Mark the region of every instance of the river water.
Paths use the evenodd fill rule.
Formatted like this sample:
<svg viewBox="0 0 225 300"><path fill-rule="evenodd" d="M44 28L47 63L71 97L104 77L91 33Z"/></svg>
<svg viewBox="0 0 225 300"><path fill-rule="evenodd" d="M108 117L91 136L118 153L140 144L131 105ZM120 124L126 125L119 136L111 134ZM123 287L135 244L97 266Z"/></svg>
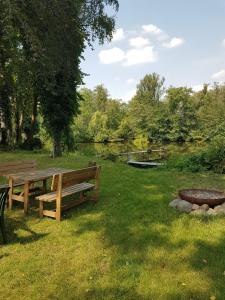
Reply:
<svg viewBox="0 0 225 300"><path fill-rule="evenodd" d="M150 149L148 148L155 149L160 149L160 147L163 147L166 151L168 155L172 154L185 153L189 153L195 151L203 146L202 145L202 144L191 143L177 144L159 145L147 143L141 143L135 140L134 141L121 143L122 142L114 143L81 143L77 145L78 150L85 154L93 156L102 156L119 155L117 154L133 151L140 151ZM154 154L155 157L158 154Z"/></svg>

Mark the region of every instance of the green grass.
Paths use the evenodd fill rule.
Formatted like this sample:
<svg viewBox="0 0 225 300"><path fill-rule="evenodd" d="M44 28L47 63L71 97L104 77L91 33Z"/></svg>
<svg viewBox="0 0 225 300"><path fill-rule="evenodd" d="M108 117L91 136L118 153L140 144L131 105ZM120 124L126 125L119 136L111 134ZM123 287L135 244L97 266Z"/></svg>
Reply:
<svg viewBox="0 0 225 300"><path fill-rule="evenodd" d="M96 204L87 203L65 213L61 224L50 218L39 219L35 209L25 218L20 206L6 214L9 244L5 246L0 246L0 299L97 299L135 300L209 299L214 296L218 299L225 299L225 218L221 217L200 218L178 213L167 205L175 197L178 189L192 187L203 187L225 189L225 176L207 173L201 174L182 173L160 169L141 170L129 167L124 164L105 161L99 161L102 165L100 201ZM17 152L13 153L0 153L0 161L36 158L40 168L54 166L76 168L86 165L88 160L93 159L79 153L71 154L55 160L50 159L45 153L36 153Z"/></svg>

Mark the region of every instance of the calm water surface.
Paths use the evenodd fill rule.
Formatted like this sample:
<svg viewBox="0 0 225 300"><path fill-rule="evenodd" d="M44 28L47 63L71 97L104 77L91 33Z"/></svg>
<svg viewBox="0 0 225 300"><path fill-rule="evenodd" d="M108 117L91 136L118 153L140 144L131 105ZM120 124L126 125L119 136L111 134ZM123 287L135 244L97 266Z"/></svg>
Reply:
<svg viewBox="0 0 225 300"><path fill-rule="evenodd" d="M83 152L85 154L95 156L103 156L112 154L113 155L133 151L146 150L150 148L153 149L160 149L160 147L162 147L167 150L168 155L172 154L181 153L189 153L195 151L203 146L202 145L202 144L191 143L177 144L161 145L157 145L148 143L141 143L137 141L132 141L134 142L116 143L109 143L105 144L101 143L82 143L77 145L79 151Z"/></svg>

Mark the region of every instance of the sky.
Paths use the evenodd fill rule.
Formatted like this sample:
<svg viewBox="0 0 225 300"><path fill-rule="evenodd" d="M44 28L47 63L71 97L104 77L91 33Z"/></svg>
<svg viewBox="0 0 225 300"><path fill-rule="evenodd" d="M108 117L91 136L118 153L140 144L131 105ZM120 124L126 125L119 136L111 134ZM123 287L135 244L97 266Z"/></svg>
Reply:
<svg viewBox="0 0 225 300"><path fill-rule="evenodd" d="M86 86L92 90L97 84L102 84L108 89L110 96L126 102L130 100L135 93L136 86L145 75L154 72L166 78L165 86L183 86L192 87L195 91L200 90L204 83L225 82L225 0L129 0L119 0L120 6L119 11L116 15L116 29L112 41L100 46L96 43L94 52L89 48L85 50L84 55L85 60L81 63L82 72L89 74L84 80Z"/></svg>

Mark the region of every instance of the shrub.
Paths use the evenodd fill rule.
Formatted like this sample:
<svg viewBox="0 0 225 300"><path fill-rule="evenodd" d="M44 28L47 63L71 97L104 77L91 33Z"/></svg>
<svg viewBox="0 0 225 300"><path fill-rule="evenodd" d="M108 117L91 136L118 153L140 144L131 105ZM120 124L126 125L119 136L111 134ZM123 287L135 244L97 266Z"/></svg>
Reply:
<svg viewBox="0 0 225 300"><path fill-rule="evenodd" d="M225 166L225 139L220 136L216 136L210 143L206 148L197 152L190 154L186 154L178 156L176 155L171 156L167 164L168 167L173 167L182 170L190 171L192 172L207 171L211 170L217 173L223 173Z"/></svg>

